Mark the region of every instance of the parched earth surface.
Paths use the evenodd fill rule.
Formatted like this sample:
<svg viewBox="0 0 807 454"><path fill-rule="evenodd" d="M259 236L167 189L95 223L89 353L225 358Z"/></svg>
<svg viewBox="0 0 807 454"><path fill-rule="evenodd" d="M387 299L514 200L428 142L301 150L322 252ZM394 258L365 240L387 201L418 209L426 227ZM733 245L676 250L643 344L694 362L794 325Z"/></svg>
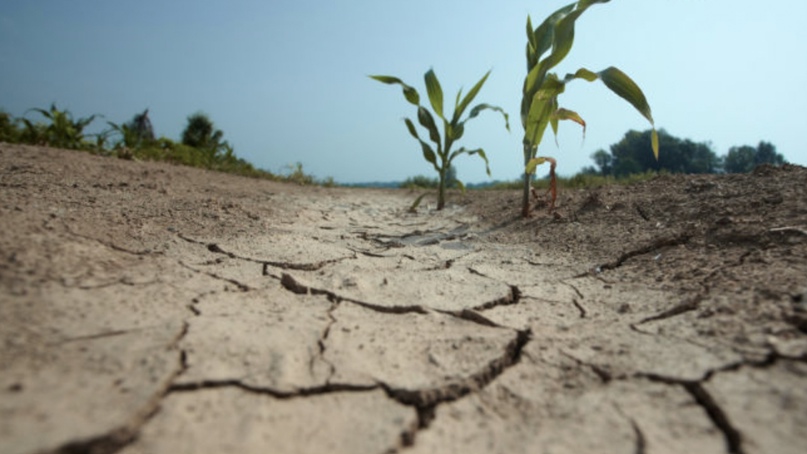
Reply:
<svg viewBox="0 0 807 454"><path fill-rule="evenodd" d="M555 216L540 207L532 219L519 219L517 191L452 193L448 209L434 212L426 201L416 214L407 211L417 194L406 191L299 187L156 163L131 162L54 149L0 144L0 453L526 453L804 453L807 446L807 169L796 166L762 167L744 176L664 176L634 186L562 191Z"/></svg>

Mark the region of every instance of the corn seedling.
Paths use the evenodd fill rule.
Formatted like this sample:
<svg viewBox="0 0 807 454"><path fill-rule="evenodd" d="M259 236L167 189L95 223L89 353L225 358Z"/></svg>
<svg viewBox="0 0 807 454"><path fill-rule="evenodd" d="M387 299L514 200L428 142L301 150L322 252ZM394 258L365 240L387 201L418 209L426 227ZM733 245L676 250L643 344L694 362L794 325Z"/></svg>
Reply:
<svg viewBox="0 0 807 454"><path fill-rule="evenodd" d="M634 106L652 125L652 149L657 160L659 151L658 138L649 104L639 86L621 70L611 67L597 73L581 67L575 74L568 74L562 79L549 71L563 60L571 49L574 39L575 22L592 4L605 3L611 0L581 0L559 9L545 19L539 27L533 28L530 18L527 18L527 46L526 50L528 73L524 82L521 109L521 120L525 132L523 142L524 163L525 167L522 204L522 215L527 218L530 214L529 196L531 191L531 180L537 166L547 162L552 163L550 190L552 197L549 210L553 209L557 191L554 173L555 159L536 155L547 126L551 126L556 138L559 120L572 121L581 125L585 134L586 123L580 115L574 111L559 107L558 96L564 92L567 83L578 78L590 82L600 80L613 92Z"/></svg>
<svg viewBox="0 0 807 454"><path fill-rule="evenodd" d="M428 70L424 76L427 92L434 114L420 104L420 96L416 89L406 84L397 77L377 75L369 76L373 79L386 84L397 84L402 86L403 94L407 101L417 107L417 117L419 124L428 131L429 139L435 144L435 148L421 139L412 120L408 118L403 119L410 134L420 143L424 159L432 165L439 176L437 209L442 210L445 205L445 195L449 170L454 159L462 154L477 155L484 160L487 173L490 177L489 163L483 148L471 149L462 148L452 151L453 145L463 136L466 122L487 109L499 112L504 116L506 128L509 132L509 119L507 113L499 107L483 103L478 104L470 110L468 116L463 119L465 111L481 89L489 75L490 71L483 76L463 98L461 88L457 94L453 114L448 118L444 114L443 92L438 79L433 70ZM443 133L441 134L434 116L442 120ZM461 182L457 181L459 188L464 188ZM415 208L420 201L422 197L417 200Z"/></svg>

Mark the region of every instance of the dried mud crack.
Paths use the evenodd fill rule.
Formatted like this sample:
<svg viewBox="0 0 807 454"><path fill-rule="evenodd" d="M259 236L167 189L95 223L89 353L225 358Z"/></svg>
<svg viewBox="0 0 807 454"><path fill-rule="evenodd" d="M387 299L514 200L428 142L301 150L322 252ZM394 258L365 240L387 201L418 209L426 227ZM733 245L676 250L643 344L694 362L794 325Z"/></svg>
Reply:
<svg viewBox="0 0 807 454"><path fill-rule="evenodd" d="M413 427L411 431L402 434L401 438L403 447L413 446L416 442L417 432L428 428L435 417L435 410L438 405L455 401L464 397L471 393L482 390L506 370L519 362L523 348L529 341L531 337L530 331L518 331L512 342L507 345L504 355L490 362L484 368L459 382L448 383L437 388L413 390L394 388L385 383L380 384L390 397L404 404L413 406L417 409L418 419L417 427Z"/></svg>
<svg viewBox="0 0 807 454"><path fill-rule="evenodd" d="M662 176L635 186L561 190L557 217L539 211L530 219L519 218L517 191L451 192L446 210L409 212L413 196L405 191L293 186L150 162L127 162L61 150L0 144L0 452L11 454L57 453L269 452L394 453L617 452L644 454L673 452L801 454L807 444L807 280L807 169L794 166L764 167L748 175Z"/></svg>
<svg viewBox="0 0 807 454"><path fill-rule="evenodd" d="M732 424L727 415L715 401L713 397L698 383L687 383L683 385L699 405L703 408L715 425L723 434L725 438L727 452L734 454L745 454L742 445L742 437L740 433Z"/></svg>

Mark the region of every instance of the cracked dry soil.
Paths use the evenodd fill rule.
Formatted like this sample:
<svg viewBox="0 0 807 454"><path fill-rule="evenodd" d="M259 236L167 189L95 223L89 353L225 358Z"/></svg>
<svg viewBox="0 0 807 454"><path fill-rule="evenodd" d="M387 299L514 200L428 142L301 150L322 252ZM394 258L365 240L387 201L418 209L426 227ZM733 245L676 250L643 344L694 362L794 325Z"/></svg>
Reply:
<svg viewBox="0 0 807 454"><path fill-rule="evenodd" d="M520 219L516 191L454 193L447 211L406 212L415 194L397 191L296 187L156 163L122 161L63 150L0 143L0 453L321 453L803 453L807 436L807 168L761 168L747 176L663 176L635 186L562 191L557 217L540 210L529 220Z"/></svg>

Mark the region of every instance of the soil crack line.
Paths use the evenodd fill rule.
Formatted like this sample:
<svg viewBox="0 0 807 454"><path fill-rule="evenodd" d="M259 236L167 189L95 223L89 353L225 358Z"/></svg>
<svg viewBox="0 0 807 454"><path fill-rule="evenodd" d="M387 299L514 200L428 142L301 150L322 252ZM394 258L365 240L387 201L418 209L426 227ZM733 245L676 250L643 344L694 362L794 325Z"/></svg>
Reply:
<svg viewBox="0 0 807 454"><path fill-rule="evenodd" d="M462 380L453 382L436 388L412 390L392 387L385 383L379 382L379 384L391 398L405 405L416 407L418 415L418 426L411 431L403 433L401 437L402 445L406 447L413 445L418 431L428 428L434 417L437 405L455 401L471 393L482 390L507 370L520 361L523 349L532 337L531 330L517 330L515 338L506 346L502 356L491 361L481 370Z"/></svg>
<svg viewBox="0 0 807 454"><path fill-rule="evenodd" d="M638 424L633 418L629 418L630 423L634 431L636 438L636 445L635 454L645 454L646 450L646 439L641 429Z"/></svg>
<svg viewBox="0 0 807 454"><path fill-rule="evenodd" d="M684 380L648 374L643 375L649 380L682 387L704 411L714 425L723 435L725 440L727 452L731 454L744 454L742 435L738 429L733 425L727 414L708 391L704 388L703 383L709 380L715 373L731 370L736 370L745 365L750 363L742 362L737 364L733 364L719 369L709 371L703 379L695 381Z"/></svg>
<svg viewBox="0 0 807 454"><path fill-rule="evenodd" d="M66 222L62 221L62 223L67 233L76 237L91 241L96 242L110 249L136 256L160 255L164 255L164 253L159 251L157 252L147 249L140 251L131 250L117 245L113 243L107 242L97 238L85 235L74 232Z"/></svg>
<svg viewBox="0 0 807 454"><path fill-rule="evenodd" d="M186 264L181 261L177 261L180 265L189 270L199 274L203 274L215 279L230 283L234 285L241 291L246 292L254 289L251 287L236 280L235 279L227 278L220 276L215 273L206 271L199 270Z"/></svg>
<svg viewBox="0 0 807 454"><path fill-rule="evenodd" d="M692 311L697 310L705 297L704 293L700 293L688 301L683 302L669 309L655 315L644 318L634 325L640 325L649 322L663 320L669 318Z"/></svg>
<svg viewBox="0 0 807 454"><path fill-rule="evenodd" d="M66 283L64 278L60 280L62 285L67 288L74 288L82 290L95 290L107 288L119 285L132 287L149 286L161 282L157 279L145 282L131 282L128 277L122 276L112 281L95 285L70 285Z"/></svg>
<svg viewBox="0 0 807 454"><path fill-rule="evenodd" d="M641 428L638 424L635 419L630 416L623 410L619 404L615 403L614 402L614 406L617 412L625 418L630 424L633 430L635 437L635 447L634 454L645 454L647 450L647 443L646 438Z"/></svg>
<svg viewBox="0 0 807 454"><path fill-rule="evenodd" d="M205 247L211 252L224 255L232 259L261 264L263 267L263 275L269 275L268 267L272 267L284 269L290 269L304 271L317 271L330 264L340 262L344 260L354 259L358 256L355 251L350 251L353 255L349 256L309 263L300 263L271 261L241 256L225 250L216 243L207 243L187 237L178 233L178 237L187 242Z"/></svg>
<svg viewBox="0 0 807 454"><path fill-rule="evenodd" d="M561 349L560 354L570 359L580 366L589 368L594 372L603 384L606 384L613 380L614 378L610 371L595 364L587 363L572 355L562 350Z"/></svg>
<svg viewBox="0 0 807 454"><path fill-rule="evenodd" d="M326 363L329 369L328 377L326 380L326 384L330 382L336 371L336 366L325 358L326 346L326 342L329 336L331 328L337 321L334 315L335 310L339 307L340 303L339 299L332 299L331 306L328 310L327 314L329 321L317 342L319 349L319 355L316 357L312 356L309 366L310 371L313 377L315 375L314 366L315 361L318 359Z"/></svg>
<svg viewBox="0 0 807 454"><path fill-rule="evenodd" d="M497 328L507 328L496 323L472 309L463 309L458 311L436 310L438 312L465 320L485 326Z"/></svg>
<svg viewBox="0 0 807 454"><path fill-rule="evenodd" d="M282 286L287 290L297 294L323 295L333 301L342 301L349 302L379 313L396 314L412 313L425 314L430 310L420 305L400 306L384 306L350 298L340 295L328 290L310 287L298 281L291 275L287 273L283 273L280 279ZM516 286L511 286L510 294L499 299L472 308L453 311L437 309L434 311L490 327L504 328L477 312L499 306L517 304L521 299L520 289Z"/></svg>
<svg viewBox="0 0 807 454"><path fill-rule="evenodd" d="M423 307L419 305L405 306L382 306L353 299L342 296L328 290L313 288L299 282L292 276L287 273L283 273L280 280L283 287L296 294L300 294L323 295L335 301L346 301L355 304L377 312L398 314L407 313L418 313L425 314L429 312Z"/></svg>
<svg viewBox="0 0 807 454"><path fill-rule="evenodd" d="M100 339L110 337L114 337L128 334L134 332L142 331L150 327L140 327L136 328L124 330L117 330L104 332L100 333L81 336L74 337L65 339L58 342L51 343L47 345L58 345L75 342L83 341Z"/></svg>
<svg viewBox="0 0 807 454"><path fill-rule="evenodd" d="M574 277L578 278L594 274L595 275L607 270L612 270L622 266L628 260L634 257L650 253L665 247L673 247L683 245L689 242L693 235L690 233L685 233L674 236L655 240L650 244L622 254L616 260L597 266L592 270L588 270Z"/></svg>
<svg viewBox="0 0 807 454"><path fill-rule="evenodd" d="M744 454L742 443L742 437L740 433L732 424L727 415L723 410L716 402L709 392L698 382L682 383L683 387L704 410L715 425L723 434L726 442L728 452L732 454Z"/></svg>
<svg viewBox="0 0 807 454"><path fill-rule="evenodd" d="M521 301L522 293L520 289L515 285L510 285L510 290L509 294L505 296L495 300L484 303L478 306L473 307L472 310L478 311L482 311L496 307L501 306L513 305L517 304Z"/></svg>
<svg viewBox="0 0 807 454"><path fill-rule="evenodd" d="M574 285L564 280L559 281L559 282L565 285L566 285L572 289L580 299L585 299L585 297L579 289Z"/></svg>
<svg viewBox="0 0 807 454"><path fill-rule="evenodd" d="M173 382L185 369L185 355L183 350L179 355L176 369L165 378L159 388L147 402L139 408L134 410L132 417L122 426L114 429L105 434L83 440L71 441L64 444L51 451L56 454L74 454L81 453L104 454L111 454L119 451L134 441L142 428L158 412L160 404L169 392ZM184 322L176 336L166 347L173 350L188 332L188 322Z"/></svg>
<svg viewBox="0 0 807 454"><path fill-rule="evenodd" d="M572 302L579 312L580 316L581 319L586 318L587 314L587 312L583 306L578 302L577 298L572 298Z"/></svg>
<svg viewBox="0 0 807 454"><path fill-rule="evenodd" d="M378 389L381 385L359 385L343 383L327 383L323 385L307 388L300 388L294 391L282 391L267 387L263 387L246 384L238 380L205 380L197 382L189 383L172 384L168 389L168 393L191 392L200 390L226 388L233 387L254 394L271 396L277 399L289 399L306 397L341 392L366 392Z"/></svg>
<svg viewBox="0 0 807 454"><path fill-rule="evenodd" d="M572 302L575 307L578 311L581 319L587 318L587 312L585 308L577 299L585 299L585 298L581 291L574 285L563 280L559 282L569 287L574 291L578 298L573 297Z"/></svg>

